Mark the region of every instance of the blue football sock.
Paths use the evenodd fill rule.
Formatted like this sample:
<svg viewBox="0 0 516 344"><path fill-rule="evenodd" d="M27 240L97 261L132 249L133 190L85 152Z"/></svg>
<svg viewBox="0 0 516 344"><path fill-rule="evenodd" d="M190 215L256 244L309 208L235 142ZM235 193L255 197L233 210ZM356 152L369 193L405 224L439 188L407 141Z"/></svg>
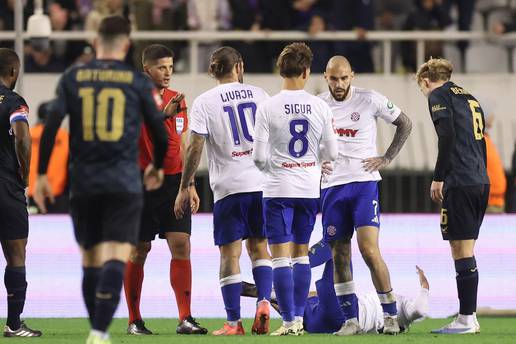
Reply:
<svg viewBox="0 0 516 344"><path fill-rule="evenodd" d="M334 286L338 301L346 320L354 318L358 319L359 315L358 308L358 301L357 297L355 293L355 286L353 281L348 282L335 284Z"/></svg>
<svg viewBox="0 0 516 344"><path fill-rule="evenodd" d="M257 288L258 298L258 302L262 300L266 300L270 301L271 294L272 288L272 264L271 260L267 259L259 259L253 262L253 269L252 271L254 280Z"/></svg>
<svg viewBox="0 0 516 344"><path fill-rule="evenodd" d="M120 300L120 295L124 279L125 263L118 260L112 260L105 262L100 272L100 274L96 289L94 315L92 323L92 329L102 332L106 332L112 320Z"/></svg>
<svg viewBox="0 0 516 344"><path fill-rule="evenodd" d="M83 298L87 309L90 325L92 324L95 313L95 305L96 297L95 295L101 272L101 268L89 267L83 267L83 271L82 290Z"/></svg>
<svg viewBox="0 0 516 344"><path fill-rule="evenodd" d="M240 320L240 296L242 288L241 278L241 274L234 274L220 279L220 284L228 321L236 321Z"/></svg>
<svg viewBox="0 0 516 344"><path fill-rule="evenodd" d="M332 260L332 252L331 248L329 244L322 240L311 247L309 251L309 255L310 267L314 268L327 262Z"/></svg>
<svg viewBox="0 0 516 344"><path fill-rule="evenodd" d="M292 258L293 266L294 297L295 313L295 317L303 317L307 298L309 293L311 278L311 272L308 255L303 257Z"/></svg>
<svg viewBox="0 0 516 344"><path fill-rule="evenodd" d="M392 316L398 315L397 314L396 298L392 290L388 292L377 292L384 314L385 314Z"/></svg>
<svg viewBox="0 0 516 344"><path fill-rule="evenodd" d="M289 258L284 257L273 259L272 263L273 267L273 282L277 299L280 309L281 316L285 322L289 322L294 321L294 293L293 289L294 285L292 268L290 266Z"/></svg>

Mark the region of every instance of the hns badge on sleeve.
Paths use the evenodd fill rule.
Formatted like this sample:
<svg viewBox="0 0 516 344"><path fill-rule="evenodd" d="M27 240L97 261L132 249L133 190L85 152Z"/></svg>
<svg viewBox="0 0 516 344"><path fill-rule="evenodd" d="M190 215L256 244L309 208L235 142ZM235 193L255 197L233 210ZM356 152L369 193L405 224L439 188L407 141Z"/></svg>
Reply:
<svg viewBox="0 0 516 344"><path fill-rule="evenodd" d="M176 117L175 120L176 131L178 135L181 135L184 129L184 118L182 117Z"/></svg>

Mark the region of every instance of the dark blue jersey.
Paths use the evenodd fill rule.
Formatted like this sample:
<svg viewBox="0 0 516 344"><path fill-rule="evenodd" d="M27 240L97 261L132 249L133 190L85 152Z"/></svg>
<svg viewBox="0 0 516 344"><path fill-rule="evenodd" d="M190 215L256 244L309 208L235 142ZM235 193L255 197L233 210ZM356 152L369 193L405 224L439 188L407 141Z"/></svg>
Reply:
<svg viewBox="0 0 516 344"><path fill-rule="evenodd" d="M439 138L439 152L434 174L434 180L445 182L445 188L470 185L489 184L486 166L486 146L484 136L485 127L484 114L479 102L463 88L451 82L447 82L442 86L432 91L428 100L430 113Z"/></svg>
<svg viewBox="0 0 516 344"><path fill-rule="evenodd" d="M0 84L0 177L16 184L23 188L25 187L21 177L19 169L20 167L15 149L15 137L11 125L17 121L23 121L28 122L28 114L29 110L27 104L23 98L15 92Z"/></svg>
<svg viewBox="0 0 516 344"><path fill-rule="evenodd" d="M167 135L163 126L164 115L159 109L161 99L154 85L148 77L122 62L113 60L95 60L88 64L67 70L59 82L57 89L57 97L52 104L46 126L56 130L66 114L69 114L70 136L70 149L69 170L72 196L87 194L126 193L142 193L141 176L137 162L138 148L138 140L141 129L141 117L161 135ZM42 139L42 150L39 169L39 173L45 173L48 152L44 152L43 140L48 140L44 133ZM161 165L162 157L160 152L155 158L156 165Z"/></svg>

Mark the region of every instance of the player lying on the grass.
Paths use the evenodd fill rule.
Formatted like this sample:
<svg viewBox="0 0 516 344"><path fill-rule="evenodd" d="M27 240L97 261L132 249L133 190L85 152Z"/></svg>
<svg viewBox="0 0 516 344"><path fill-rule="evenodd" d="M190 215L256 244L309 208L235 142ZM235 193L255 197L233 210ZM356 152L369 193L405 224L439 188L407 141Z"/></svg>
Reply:
<svg viewBox="0 0 516 344"><path fill-rule="evenodd" d="M340 329L346 318L338 302L333 285L333 263L331 250L328 244L322 241L311 247L309 256L310 260L310 267L314 268L325 263L323 275L320 280L316 281L316 291L310 292L306 305L304 315L304 329L311 333L332 333ZM413 322L426 316L428 309L429 284L422 270L416 266L421 288L415 298L397 295L397 319L401 332L406 331ZM384 326L384 319L383 310L375 292L369 293L357 293L357 310L359 325L359 333L382 333ZM241 295L255 297L254 286L245 282ZM278 310L274 291L270 302L274 308Z"/></svg>
<svg viewBox="0 0 516 344"><path fill-rule="evenodd" d="M324 163L333 167L333 172L321 180L321 208L324 239L331 244L335 264L334 277L336 294L347 320L337 335L353 335L359 331L353 276L344 271L350 271L344 262L346 253L350 250L350 240L356 231L357 242L362 256L370 271L373 283L380 299L385 317L385 334L396 334L400 331L396 319L396 299L392 289L388 267L384 261L378 243L380 230L380 210L378 192L378 182L381 178L379 171L390 163L398 154L411 132L411 121L399 108L385 97L373 90L364 89L353 86L354 73L348 60L342 56L334 56L329 61L324 75L328 85L329 91L319 95L330 107L334 115L339 144L339 157L333 164ZM396 127L396 132L390 145L383 156L378 155L376 144L378 117Z"/></svg>
<svg viewBox="0 0 516 344"><path fill-rule="evenodd" d="M429 196L441 206L441 232L443 239L449 241L452 257L454 261L459 302L459 314L455 320L443 328L432 331L433 333L450 334L476 333L481 330L476 318L477 296L479 277L474 251L475 245L487 206L490 188L486 165L486 145L484 137L484 113L478 101L467 91L450 80L453 69L452 65L448 60L432 58L422 65L417 72L416 78L421 91L428 99L429 110L438 138L438 154Z"/></svg>
<svg viewBox="0 0 516 344"><path fill-rule="evenodd" d="M42 332L28 328L20 318L25 302L27 287L25 261L27 240L29 232L27 205L24 190L28 185L29 172L31 155L31 139L28 121L28 107L26 101L13 90L19 75L20 61L15 51L5 48L0 48L0 129L2 133L0 137L0 217L2 222L0 226L0 241L6 261L4 279L7 295L7 321L3 332L4 337L40 337Z"/></svg>
<svg viewBox="0 0 516 344"><path fill-rule="evenodd" d="M140 312L140 302L144 273L144 264L156 235L166 240L172 257L169 266L170 283L175 296L179 312L179 323L176 329L177 334L206 334L207 330L199 325L191 315L191 298L192 276L190 257L191 214L196 212L199 206L199 199L192 180L189 185L191 197L191 207L181 219L177 219L172 211L179 186L183 164L184 144L188 122L183 94L168 88L173 71L173 51L161 44L152 44L144 49L142 56L143 69L156 86L162 101L162 109L168 113L164 122L167 130L169 143L164 162L164 179L163 186L157 190L144 192L144 202L138 242L127 264L124 281L124 287L129 314L128 334L143 335L153 334L146 328ZM140 167L143 172L153 159L153 142L148 129L144 125L139 142L140 153L139 158ZM170 107L176 107L170 115Z"/></svg>
<svg viewBox="0 0 516 344"><path fill-rule="evenodd" d="M273 280L283 320L282 326L270 335L302 335L304 331L302 321L311 278L308 255L308 246L319 205L321 170L321 161L334 161L337 157L337 138L334 131L332 110L323 100L308 93L304 89L309 77L313 55L309 47L303 43L292 43L285 47L278 58L277 65L283 81L282 90L276 95L260 104L256 115L255 136L253 151L253 158L257 166L267 174L263 187L264 223L273 260Z"/></svg>
<svg viewBox="0 0 516 344"><path fill-rule="evenodd" d="M254 120L257 105L269 97L263 89L243 83L244 65L241 54L233 48L225 46L213 52L210 59L209 73L217 80L218 85L200 95L193 103L190 115L190 142L188 146L180 188L174 208L177 217L181 218L187 214L190 208L190 191L189 184L199 164L205 142L208 156L210 185L214 193L213 221L214 225L214 241L220 251L220 262L219 281L227 316L227 321L222 328L213 332L214 335L244 335L240 313L240 293L241 289L240 260L243 240L247 239L247 249L252 261L254 279L258 287L259 297L252 332L258 334L266 334L269 328L269 302L272 285L272 265L265 237L262 214L262 186L263 174L255 166L251 157L253 148Z"/></svg>

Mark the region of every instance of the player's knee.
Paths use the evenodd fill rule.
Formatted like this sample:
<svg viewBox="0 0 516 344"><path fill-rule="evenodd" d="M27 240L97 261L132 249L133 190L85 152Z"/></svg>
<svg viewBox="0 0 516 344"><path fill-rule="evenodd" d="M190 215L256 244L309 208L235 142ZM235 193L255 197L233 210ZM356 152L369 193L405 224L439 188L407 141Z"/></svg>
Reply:
<svg viewBox="0 0 516 344"><path fill-rule="evenodd" d="M373 247L364 247L360 249L363 258L367 265L373 265L380 261L382 259L379 250Z"/></svg>
<svg viewBox="0 0 516 344"><path fill-rule="evenodd" d="M147 256L151 249L151 243L149 242L141 242L143 243L139 243L133 251L130 259L132 262L137 263L143 264L146 260Z"/></svg>
<svg viewBox="0 0 516 344"><path fill-rule="evenodd" d="M12 242L4 246L4 253L6 260L7 267L8 266L14 267L19 266L25 266L26 252L25 243L21 242Z"/></svg>
<svg viewBox="0 0 516 344"><path fill-rule="evenodd" d="M176 241L170 245L172 253L172 257L175 259L189 259L190 257L190 253L191 247L189 238L183 238L181 239Z"/></svg>

